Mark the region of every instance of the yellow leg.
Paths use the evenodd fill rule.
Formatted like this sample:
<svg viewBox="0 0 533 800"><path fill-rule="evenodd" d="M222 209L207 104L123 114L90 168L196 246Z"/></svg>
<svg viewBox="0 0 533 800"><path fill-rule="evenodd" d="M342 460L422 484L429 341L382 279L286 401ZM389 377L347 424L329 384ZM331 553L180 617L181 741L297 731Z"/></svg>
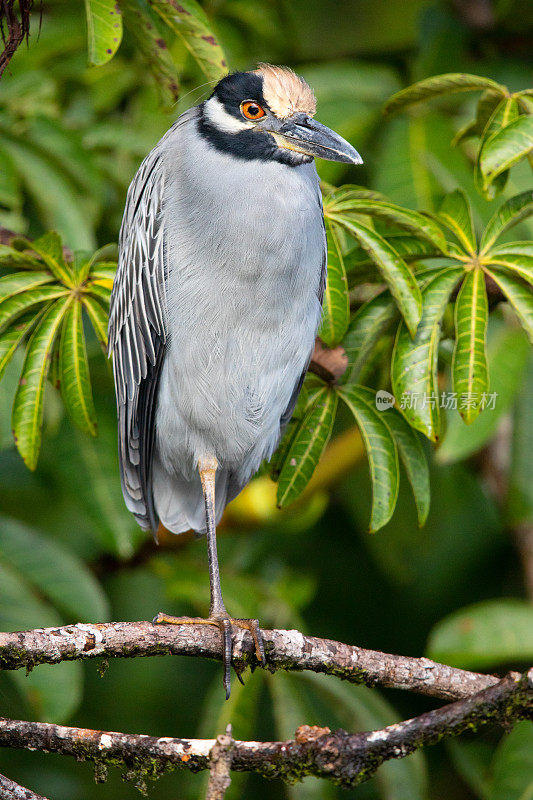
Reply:
<svg viewBox="0 0 533 800"><path fill-rule="evenodd" d="M208 618L185 617L176 617L160 613L153 620L154 624L209 624L218 627L222 635L223 647L224 677L223 681L226 692L226 699L230 697L231 687L232 630L234 626L249 631L254 642L256 656L259 662L264 666L266 662L264 646L258 621L253 619L233 619L227 612L222 598L216 541L215 508L215 476L218 465L215 457L200 460L198 466L205 501L207 539L210 585L210 609Z"/></svg>

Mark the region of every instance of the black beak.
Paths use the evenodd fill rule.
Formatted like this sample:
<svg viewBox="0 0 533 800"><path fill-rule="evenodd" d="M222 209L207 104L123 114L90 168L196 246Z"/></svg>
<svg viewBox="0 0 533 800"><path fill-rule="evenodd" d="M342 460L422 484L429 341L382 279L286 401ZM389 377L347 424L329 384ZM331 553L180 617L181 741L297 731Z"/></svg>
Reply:
<svg viewBox="0 0 533 800"><path fill-rule="evenodd" d="M327 127L305 114L297 113L289 120L275 126L275 130L269 127L269 132L273 135L279 147L280 147L327 160L359 165L364 162L358 152L342 137Z"/></svg>

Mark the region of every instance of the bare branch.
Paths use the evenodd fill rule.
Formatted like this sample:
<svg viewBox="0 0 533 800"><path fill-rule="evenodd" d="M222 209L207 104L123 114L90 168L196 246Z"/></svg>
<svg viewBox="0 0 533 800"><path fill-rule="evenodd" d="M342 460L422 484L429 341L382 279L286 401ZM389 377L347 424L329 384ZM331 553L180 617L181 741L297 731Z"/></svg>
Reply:
<svg viewBox="0 0 533 800"><path fill-rule="evenodd" d="M0 0L0 31L4 45L4 49L0 56L0 78L17 49L25 37L27 38L29 34L30 14L34 0L19 0L20 21L15 11L14 6L15 0Z"/></svg>
<svg viewBox="0 0 533 800"><path fill-rule="evenodd" d="M47 800L42 796L37 794L2 775L0 775L0 800Z"/></svg>
<svg viewBox="0 0 533 800"><path fill-rule="evenodd" d="M205 800L223 800L225 794L231 783L231 779L230 774L232 762L232 754L234 743L231 724L229 724L226 729L226 733L218 736L214 745L210 752L210 776Z"/></svg>
<svg viewBox="0 0 533 800"><path fill-rule="evenodd" d="M325 778L349 788L370 778L381 764L390 759L403 757L424 746L491 723L508 725L521 718L531 718L533 714L533 668L527 674L511 673L493 686L473 696L378 731L353 734L304 726L297 731L295 739L275 742L251 742L235 741L231 753L231 767L233 771L256 772L266 777L293 780L308 775ZM90 759L97 765L124 763L130 777L141 781L148 777L154 778L173 767L186 768L194 772L209 769L211 765L210 757L217 740L183 739L87 730L44 723L0 719L0 746L36 750L74 756L78 760Z"/></svg>
<svg viewBox="0 0 533 800"><path fill-rule="evenodd" d="M264 630L263 635L267 655L268 669L273 672L279 669L297 671L306 670L333 675L357 684L378 685L411 691L448 700L463 699L496 684L500 678L454 668L421 658L392 655L315 637L305 636L298 631ZM140 622L116 622L101 624L80 623L59 628L38 629L22 632L0 633L0 669L13 670L23 667L30 668L43 663L53 664L66 660L81 660L99 657L136 657L162 655L182 655L222 660L220 634L215 627L202 625L169 626ZM234 660L238 668L257 665L253 643L247 631L237 631L234 636Z"/></svg>

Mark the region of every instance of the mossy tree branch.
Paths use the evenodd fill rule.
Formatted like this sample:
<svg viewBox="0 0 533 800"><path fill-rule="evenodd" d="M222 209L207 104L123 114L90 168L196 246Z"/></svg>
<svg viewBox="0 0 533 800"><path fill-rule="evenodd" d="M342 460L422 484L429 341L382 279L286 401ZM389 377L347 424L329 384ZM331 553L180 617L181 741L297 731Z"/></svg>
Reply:
<svg viewBox="0 0 533 800"><path fill-rule="evenodd" d="M418 749L469 730L476 730L489 723L508 725L521 718L531 718L533 711L533 668L526 674L511 673L494 685L470 697L378 731L350 734L341 730L333 732L326 728L303 726L298 729L294 739L274 742L254 742L234 741L231 753L231 770L243 772L256 772L265 777L293 780L309 775L328 779L345 787L352 787L369 779L381 764L390 759L404 757ZM155 778L169 769L179 767L196 772L212 768L210 755L218 740L195 740L98 731L0 718L0 746L44 751L74 756L77 760L92 760L97 768L97 775L102 777L107 765L126 766L126 776L142 785L146 778Z"/></svg>
<svg viewBox="0 0 533 800"><path fill-rule="evenodd" d="M267 657L267 667L272 673L279 669L295 671L308 670L337 676L352 683L374 685L406 690L447 700L463 699L498 683L498 677L454 668L426 659L388 654L302 634L295 630L264 630L263 635ZM100 657L142 657L160 655L183 655L222 660L220 633L215 627L203 625L156 625L146 622L116 622L99 624L80 623L61 627L0 634L0 669L9 670L32 667L45 663L52 664L67 660L82 660ZM237 631L234 636L234 665L240 672L247 666L257 666L252 639L246 631Z"/></svg>

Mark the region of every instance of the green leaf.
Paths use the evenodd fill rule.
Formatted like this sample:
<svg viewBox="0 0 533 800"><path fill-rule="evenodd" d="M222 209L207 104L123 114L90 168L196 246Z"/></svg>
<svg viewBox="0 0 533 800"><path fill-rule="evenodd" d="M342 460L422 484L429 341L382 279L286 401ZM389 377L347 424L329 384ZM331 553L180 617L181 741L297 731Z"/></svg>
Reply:
<svg viewBox="0 0 533 800"><path fill-rule="evenodd" d="M24 269L35 269L42 270L42 263L38 260L30 255L26 252L22 252L13 247L7 246L9 245L0 244L0 266L9 268L12 267Z"/></svg>
<svg viewBox="0 0 533 800"><path fill-rule="evenodd" d="M477 136L482 137L488 123L495 110L502 101L502 96L501 92L489 89L480 96L477 106L475 123Z"/></svg>
<svg viewBox="0 0 533 800"><path fill-rule="evenodd" d="M8 152L23 180L26 190L38 212L41 223L45 227L59 230L71 247L78 249L94 249L94 200L82 193L65 171L59 158L51 158L46 148L23 137L15 135L0 129L0 147ZM33 250L33 243L27 245Z"/></svg>
<svg viewBox="0 0 533 800"><path fill-rule="evenodd" d="M403 322L399 327L392 359L392 380L393 392L404 415L410 424L434 441L438 440L440 431L440 418L437 379L437 363L438 345L441 331L440 324L451 293L463 272L461 268L445 268L429 280L422 292L423 302L423 311L421 321L413 340Z"/></svg>
<svg viewBox="0 0 533 800"><path fill-rule="evenodd" d="M361 245L373 259L384 278L400 310L410 332L414 335L421 316L422 302L419 288L413 274L405 262L396 252L386 240L370 228L357 221L339 216L333 219L343 226L356 237Z"/></svg>
<svg viewBox="0 0 533 800"><path fill-rule="evenodd" d="M89 63L94 66L101 66L113 58L121 42L122 36L122 17L120 8L116 0L85 0L85 5L87 18Z"/></svg>
<svg viewBox="0 0 533 800"><path fill-rule="evenodd" d="M98 283L93 280L87 281L84 288L86 293L98 299L108 307L110 302L111 294L111 286L102 284L107 284L107 279L98 279Z"/></svg>
<svg viewBox="0 0 533 800"><path fill-rule="evenodd" d="M375 532L385 525L392 516L396 504L399 486L399 468L397 446L383 416L376 408L374 393L356 384L339 388L339 394L353 414L362 436L368 457L373 491L370 531Z"/></svg>
<svg viewBox="0 0 533 800"><path fill-rule="evenodd" d="M467 273L460 290L455 305L455 318L456 340L453 358L453 389L457 393L459 404L459 411L466 424L471 424L483 408L483 398L488 391L489 382L486 355L486 335L488 320L488 304L484 271L480 268L475 268Z"/></svg>
<svg viewBox="0 0 533 800"><path fill-rule="evenodd" d="M504 232L533 213L533 191L529 190L511 198L502 204L498 210L489 221L485 229L481 239L480 250L482 254L487 252Z"/></svg>
<svg viewBox="0 0 533 800"><path fill-rule="evenodd" d="M14 400L12 416L12 425L16 446L29 469L33 470L36 466L41 443L43 411L44 387L49 368L51 351L64 314L70 302L70 297L59 299L47 310L31 338L27 348L20 381Z"/></svg>
<svg viewBox="0 0 533 800"><path fill-rule="evenodd" d="M97 338L105 355L107 356L108 346L108 315L99 302L84 294L82 301L90 319Z"/></svg>
<svg viewBox="0 0 533 800"><path fill-rule="evenodd" d="M455 236L468 253L472 254L476 252L477 244L471 208L465 193L461 190L455 190L444 198L438 213L438 217Z"/></svg>
<svg viewBox="0 0 533 800"><path fill-rule="evenodd" d="M385 113L393 113L425 100L451 93L483 89L494 90L504 96L507 92L507 88L487 78L463 73L449 73L431 77L414 84L393 95L385 105Z"/></svg>
<svg viewBox="0 0 533 800"><path fill-rule="evenodd" d="M197 62L209 81L218 81L228 72L227 63L221 46L211 30L210 23L204 11L195 0L180 0L180 3L171 3L166 0L151 0L151 6L171 29L175 33L182 38L185 45Z"/></svg>
<svg viewBox="0 0 533 800"><path fill-rule="evenodd" d="M427 654L430 658L449 665L468 669L483 670L493 669L503 664L508 665L515 663L530 663L533 659L533 605L524 600L500 598L481 602L456 611L437 623L431 632L428 643Z"/></svg>
<svg viewBox="0 0 533 800"><path fill-rule="evenodd" d="M483 144L479 159L479 164L485 187L489 186L501 173L510 168L533 150L533 116L521 116L494 134Z"/></svg>
<svg viewBox="0 0 533 800"><path fill-rule="evenodd" d="M121 0L121 5L124 16L124 21L129 33L133 36L135 43L152 75L158 88L162 104L167 108L171 108L177 102L179 94L179 75L177 67L170 54L167 44L154 23L153 16L145 0Z"/></svg>
<svg viewBox="0 0 533 800"><path fill-rule="evenodd" d="M350 316L349 298L346 274L341 246L336 226L326 219L325 223L327 236L327 283L324 297L322 317L319 334L325 345L331 348L336 347L342 339L348 327Z"/></svg>
<svg viewBox="0 0 533 800"><path fill-rule="evenodd" d="M473 137L477 135L478 130L478 126L476 120L470 121L461 127L454 136L451 142L451 146L455 147L464 141Z"/></svg>
<svg viewBox="0 0 533 800"><path fill-rule="evenodd" d="M68 292L65 288L61 287L44 285L31 290L20 293L9 298L0 303L0 330L2 330L25 312L37 305L41 304L54 299L66 296Z"/></svg>
<svg viewBox="0 0 533 800"><path fill-rule="evenodd" d="M519 117L519 110L517 101L511 97L507 97L502 100L493 111L486 124L481 135L481 140L475 165L474 180L478 191L485 195L488 200L492 200L496 195L502 191L506 184L510 172L507 170L499 175L494 182L488 183L483 179L481 164L481 158L485 144L491 137L499 132L513 121Z"/></svg>
<svg viewBox="0 0 533 800"><path fill-rule="evenodd" d="M491 768L491 777L486 800L531 800L533 796L533 726L530 721L524 720L517 723L511 732L503 736L492 761Z"/></svg>
<svg viewBox="0 0 533 800"><path fill-rule="evenodd" d="M60 387L64 403L72 418L80 429L94 436L96 435L96 415L93 402L83 326L81 301L74 301L66 311L62 325L59 362L60 374Z"/></svg>
<svg viewBox="0 0 533 800"><path fill-rule="evenodd" d="M112 286L116 274L117 266L117 263L98 262L91 266L90 275L91 280L96 281L109 281Z"/></svg>
<svg viewBox="0 0 533 800"><path fill-rule="evenodd" d="M28 291L43 284L50 283L53 279L52 274L45 272L41 272L33 271L31 272L19 272L7 275L0 278L0 302L16 294Z"/></svg>
<svg viewBox="0 0 533 800"><path fill-rule="evenodd" d="M100 622L109 619L109 609L107 599L103 590L90 571L80 559L64 546L52 540L44 534L19 521L2 517L0 527L0 544L1 560L19 573L41 596L45 596L53 605L74 622L83 621Z"/></svg>
<svg viewBox="0 0 533 800"><path fill-rule="evenodd" d="M344 203L342 208L332 213L344 215L351 213L362 214L383 219L392 224L405 229L425 240L442 253L447 253L447 242L440 228L432 219L417 212L402 207L389 202L354 198L348 203Z"/></svg>
<svg viewBox="0 0 533 800"><path fill-rule="evenodd" d="M430 490L429 471L427 459L424 449L417 434L400 413L394 408L388 408L385 413L385 420L392 433L398 447L400 457L404 466L412 489L416 507L419 526L422 527L425 523L430 509Z"/></svg>
<svg viewBox="0 0 533 800"><path fill-rule="evenodd" d="M495 254L490 257L483 263L490 268L492 266L500 266L517 274L521 278L533 285L533 255L525 254L521 255L513 253L506 253L503 246L499 254Z"/></svg>
<svg viewBox="0 0 533 800"><path fill-rule="evenodd" d="M519 278L512 274L492 267L487 272L497 284L500 288L517 314L524 329L533 343L533 296L530 287L523 283Z"/></svg>
<svg viewBox="0 0 533 800"><path fill-rule="evenodd" d="M7 330L0 334L0 379L14 354L19 344L31 329L41 315L30 312L21 317Z"/></svg>
<svg viewBox="0 0 533 800"><path fill-rule="evenodd" d="M318 392L312 405L299 425L292 441L279 476L277 496L278 507L283 507L298 497L304 489L311 477L332 432L338 400L336 392L325 386Z"/></svg>
<svg viewBox="0 0 533 800"><path fill-rule="evenodd" d="M437 462L448 463L461 460L480 450L494 435L502 417L509 409L521 384L529 350L529 345L526 337L522 331L505 326L499 334L489 338L488 349L488 359L491 389L487 406L482 414L470 425L466 428L458 414L450 412L447 419L446 432L442 443L437 452ZM492 405L490 397L495 398Z"/></svg>
<svg viewBox="0 0 533 800"><path fill-rule="evenodd" d="M60 281L68 286L72 286L72 282L73 274L72 269L65 260L63 253L63 248L61 238L57 233L50 231L38 239L32 242L28 241L28 247L38 253L42 258L54 276Z"/></svg>
<svg viewBox="0 0 533 800"><path fill-rule="evenodd" d="M342 345L348 358L348 366L341 379L341 383L350 383L357 382L360 373L373 349L389 326L392 321L398 316L397 308L389 292L385 291L363 305L358 310L352 319Z"/></svg>

